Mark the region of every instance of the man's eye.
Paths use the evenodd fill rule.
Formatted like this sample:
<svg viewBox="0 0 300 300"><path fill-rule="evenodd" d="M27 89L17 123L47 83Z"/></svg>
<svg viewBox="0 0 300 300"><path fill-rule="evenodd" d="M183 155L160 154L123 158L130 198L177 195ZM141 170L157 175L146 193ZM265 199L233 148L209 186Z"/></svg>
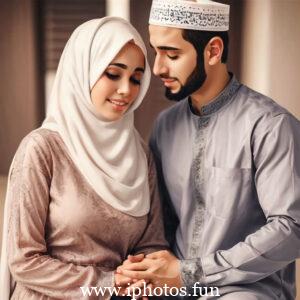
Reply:
<svg viewBox="0 0 300 300"><path fill-rule="evenodd" d="M117 80L121 77L119 75L113 74L106 71L105 74L107 77L108 78L112 80Z"/></svg>
<svg viewBox="0 0 300 300"><path fill-rule="evenodd" d="M174 55L174 56L171 55L167 55L169 59L170 58L171 60L175 60L178 59L178 55Z"/></svg>

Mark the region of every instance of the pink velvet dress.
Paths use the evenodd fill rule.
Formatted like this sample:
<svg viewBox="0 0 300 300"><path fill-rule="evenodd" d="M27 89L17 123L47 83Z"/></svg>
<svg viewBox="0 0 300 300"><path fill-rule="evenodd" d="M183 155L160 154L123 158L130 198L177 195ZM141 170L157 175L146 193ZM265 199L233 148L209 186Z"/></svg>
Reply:
<svg viewBox="0 0 300 300"><path fill-rule="evenodd" d="M125 260L127 255L131 253L147 253L168 248L167 244L164 238L160 204L157 194L154 163L149 155L149 182L151 198L151 207L148 215L141 217L134 217L120 212L102 200L94 191L71 160L65 145L58 133L45 129L39 129L29 134L22 142L17 152L10 179L10 188L8 192L9 213L8 250L8 259L10 271L17 284L10 299L34 300L55 299L84 299L80 286L114 287L114 270ZM90 297L86 299L110 299L109 295L102 297Z"/></svg>

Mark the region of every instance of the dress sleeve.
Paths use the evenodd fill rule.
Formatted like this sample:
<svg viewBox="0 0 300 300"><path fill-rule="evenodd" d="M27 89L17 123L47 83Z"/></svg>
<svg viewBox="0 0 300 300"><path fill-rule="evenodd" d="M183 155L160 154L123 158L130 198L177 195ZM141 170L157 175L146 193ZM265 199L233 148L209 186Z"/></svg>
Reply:
<svg viewBox="0 0 300 300"><path fill-rule="evenodd" d="M49 191L51 187L51 156L47 150L46 142L42 136L33 135L24 139L15 156L12 167L7 198L8 208L8 263L10 271L15 281L19 284L33 291L52 298L65 299L84 299L80 287L102 287L100 286L111 287L114 285L114 279L113 272L103 272L100 268L93 266L84 266L63 262L50 256L47 251L47 245L45 239L45 226L47 217L49 202ZM88 299L109 299L105 296L101 297L94 295Z"/></svg>
<svg viewBox="0 0 300 300"><path fill-rule="evenodd" d="M165 239L164 233L162 212L160 200L158 194L156 178L156 174L155 165L151 154L148 150L148 175L149 179L150 199L151 203L150 210L148 216L148 222L144 233L142 237L134 249L134 254L142 253L147 254L157 251L167 249L169 248L169 246Z"/></svg>
<svg viewBox="0 0 300 300"><path fill-rule="evenodd" d="M206 285L220 286L234 284L252 283L262 279L283 268L297 259L300 255L300 145L300 122L286 113L275 117L268 124L258 127L252 138L252 147L253 163L255 167L254 181L259 202L266 218L266 223L262 227L228 250L220 250L203 257L181 261L181 274L185 285L190 287L196 282Z"/></svg>

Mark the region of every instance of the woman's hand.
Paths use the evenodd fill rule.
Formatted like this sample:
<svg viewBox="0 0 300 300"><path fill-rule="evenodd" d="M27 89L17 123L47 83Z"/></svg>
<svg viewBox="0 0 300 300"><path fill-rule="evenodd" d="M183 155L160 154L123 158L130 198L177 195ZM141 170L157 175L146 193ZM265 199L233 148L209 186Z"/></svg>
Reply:
<svg viewBox="0 0 300 300"><path fill-rule="evenodd" d="M120 288L118 294L120 296L129 296L131 295L133 290L139 288L142 292L143 295L145 286L149 289L152 289L152 284L147 284L147 281L140 279L141 280L131 278L123 275L116 272L115 275L115 286L117 289ZM122 266L131 265L129 264L140 262L145 258L144 254L139 254L134 256L130 255L128 257L123 263ZM135 298L137 299L148 300L148 297L142 296L138 297Z"/></svg>
<svg viewBox="0 0 300 300"><path fill-rule="evenodd" d="M164 250L149 254L142 260L138 262L130 263L127 262L117 268L117 273L136 280L143 279L152 283L154 287L164 287L166 284L168 288L175 287L180 288L182 284L180 276L179 261L175 256L168 251Z"/></svg>

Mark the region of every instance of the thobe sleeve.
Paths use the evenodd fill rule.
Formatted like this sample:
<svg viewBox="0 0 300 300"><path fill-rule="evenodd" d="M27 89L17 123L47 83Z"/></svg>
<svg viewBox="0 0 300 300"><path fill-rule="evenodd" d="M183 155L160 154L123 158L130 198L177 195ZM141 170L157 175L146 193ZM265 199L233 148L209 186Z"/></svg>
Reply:
<svg viewBox="0 0 300 300"><path fill-rule="evenodd" d="M266 218L266 224L255 232L249 235L245 239L229 249L217 251L206 256L193 259L181 260L181 273L184 284L190 288L196 281L203 285L220 286L234 284L252 283L264 278L293 262L300 254L300 122L286 113L272 118L267 124L258 124L253 132L251 141L253 161L255 173L253 178L256 188L259 201Z"/></svg>
<svg viewBox="0 0 300 300"><path fill-rule="evenodd" d="M53 298L64 299L84 299L80 287L94 286L98 287L103 286L109 287L114 285L114 281L113 272L104 272L98 267L90 265L85 266L64 262L49 255L45 238L47 234L45 227L47 217L49 202L49 191L51 188L51 161L45 147L46 141L42 142L45 145L41 146L41 140L36 141L34 138L23 141L16 154L9 180L9 188L7 198L9 210L8 217L8 263L10 271L15 281L25 287L31 290ZM91 299L106 299L110 297L97 297L94 295Z"/></svg>
<svg viewBox="0 0 300 300"><path fill-rule="evenodd" d="M151 203L150 210L148 216L148 222L145 231L137 244L134 249L134 254L142 253L147 254L157 251L162 250L169 249L169 245L165 239L164 232L162 212L160 198L159 200L156 178L156 171L154 162L152 154L148 152L148 165L149 173L148 171L149 181L150 199Z"/></svg>

